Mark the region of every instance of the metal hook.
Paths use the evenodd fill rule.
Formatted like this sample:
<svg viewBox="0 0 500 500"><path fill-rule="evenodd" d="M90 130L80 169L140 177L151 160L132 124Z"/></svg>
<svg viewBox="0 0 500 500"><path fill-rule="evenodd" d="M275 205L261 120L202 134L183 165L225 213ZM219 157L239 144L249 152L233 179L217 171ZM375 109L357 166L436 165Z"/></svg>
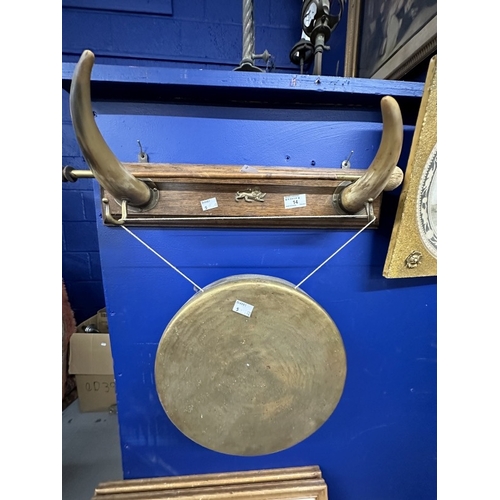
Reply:
<svg viewBox="0 0 500 500"><path fill-rule="evenodd" d="M343 161L342 160L341 167L343 169L349 169L351 165L350 166L350 161L349 161L353 153L353 151L351 151L347 159Z"/></svg>
<svg viewBox="0 0 500 500"><path fill-rule="evenodd" d="M107 223L111 223L115 225L122 225L125 223L128 214L127 209L127 200L122 200L121 204L122 212L121 216L119 220L115 219L111 214L109 205L109 201L106 197L101 200L105 207L104 222Z"/></svg>
<svg viewBox="0 0 500 500"><path fill-rule="evenodd" d="M143 151L142 146L139 140L137 140L140 150L138 157L139 162L143 162L144 163L149 161L148 155Z"/></svg>
<svg viewBox="0 0 500 500"><path fill-rule="evenodd" d="M373 198L369 198L367 202L365 204L365 209L367 214L367 218L369 222L373 221L375 218L373 207Z"/></svg>

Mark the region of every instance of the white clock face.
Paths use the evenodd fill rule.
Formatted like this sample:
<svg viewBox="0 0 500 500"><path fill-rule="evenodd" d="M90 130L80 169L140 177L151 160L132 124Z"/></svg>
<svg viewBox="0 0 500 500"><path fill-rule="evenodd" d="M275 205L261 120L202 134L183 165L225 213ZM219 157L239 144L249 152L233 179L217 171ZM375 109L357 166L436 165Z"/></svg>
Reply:
<svg viewBox="0 0 500 500"><path fill-rule="evenodd" d="M314 19L317 12L317 7L315 3L312 3L309 7L304 17L304 26L309 27Z"/></svg>
<svg viewBox="0 0 500 500"><path fill-rule="evenodd" d="M416 213L419 231L421 239L428 251L437 259L437 143L430 154L423 171L418 189Z"/></svg>

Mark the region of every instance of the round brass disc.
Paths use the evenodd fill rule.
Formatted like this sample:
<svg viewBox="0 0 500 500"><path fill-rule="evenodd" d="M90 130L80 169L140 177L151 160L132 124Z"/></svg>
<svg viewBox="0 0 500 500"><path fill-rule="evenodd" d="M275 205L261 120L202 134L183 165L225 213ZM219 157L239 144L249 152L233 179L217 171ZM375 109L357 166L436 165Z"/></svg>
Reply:
<svg viewBox="0 0 500 500"><path fill-rule="evenodd" d="M237 275L214 282L192 298L180 309L167 326L159 343L155 365L156 388L163 408L174 425L190 439L207 448L226 454L248 456L268 454L289 448L311 435L329 418L337 405L343 391L346 374L346 357L342 339L335 324L323 308L301 290L294 289L292 283L272 277L257 275ZM232 310L237 300L254 306L249 317Z"/></svg>

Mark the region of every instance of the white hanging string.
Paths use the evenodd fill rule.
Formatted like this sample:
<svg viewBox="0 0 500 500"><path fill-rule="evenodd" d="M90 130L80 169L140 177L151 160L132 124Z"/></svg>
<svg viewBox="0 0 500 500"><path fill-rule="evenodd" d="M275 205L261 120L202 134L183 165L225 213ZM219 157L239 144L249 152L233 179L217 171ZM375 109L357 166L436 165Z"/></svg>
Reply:
<svg viewBox="0 0 500 500"><path fill-rule="evenodd" d="M202 292L205 290L199 286L193 281L167 260L159 254L136 235L123 225L119 227L121 227L137 240L169 266L198 289L198 290Z"/></svg>
<svg viewBox="0 0 500 500"><path fill-rule="evenodd" d="M369 222L345 243L324 261L300 282L293 288L296 289L300 287L303 283L311 277L329 261L357 237L377 219L374 216ZM163 257L131 231L123 225L121 225L122 228L169 266L175 271L179 274L198 289L198 290L202 292L205 290L199 286L176 267Z"/></svg>
<svg viewBox="0 0 500 500"><path fill-rule="evenodd" d="M369 226L377 219L374 216L367 224L352 237L337 250L315 269L299 283L294 287L294 290L298 288L308 279L313 275L331 259L337 254L358 236Z"/></svg>

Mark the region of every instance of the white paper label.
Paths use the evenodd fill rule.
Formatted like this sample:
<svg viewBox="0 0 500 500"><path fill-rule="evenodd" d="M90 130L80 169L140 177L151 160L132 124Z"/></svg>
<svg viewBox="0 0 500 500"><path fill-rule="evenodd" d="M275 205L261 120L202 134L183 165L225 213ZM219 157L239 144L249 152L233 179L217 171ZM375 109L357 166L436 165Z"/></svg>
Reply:
<svg viewBox="0 0 500 500"><path fill-rule="evenodd" d="M306 196L305 194L302 194L298 195L292 195L286 196L284 197L284 201L285 209L305 207L306 205Z"/></svg>
<svg viewBox="0 0 500 500"><path fill-rule="evenodd" d="M236 300L232 310L242 315L249 317L251 316L254 306L239 300Z"/></svg>
<svg viewBox="0 0 500 500"><path fill-rule="evenodd" d="M212 198L205 200L201 201L201 205L203 210L204 211L212 209L219 207L218 206L216 198Z"/></svg>

